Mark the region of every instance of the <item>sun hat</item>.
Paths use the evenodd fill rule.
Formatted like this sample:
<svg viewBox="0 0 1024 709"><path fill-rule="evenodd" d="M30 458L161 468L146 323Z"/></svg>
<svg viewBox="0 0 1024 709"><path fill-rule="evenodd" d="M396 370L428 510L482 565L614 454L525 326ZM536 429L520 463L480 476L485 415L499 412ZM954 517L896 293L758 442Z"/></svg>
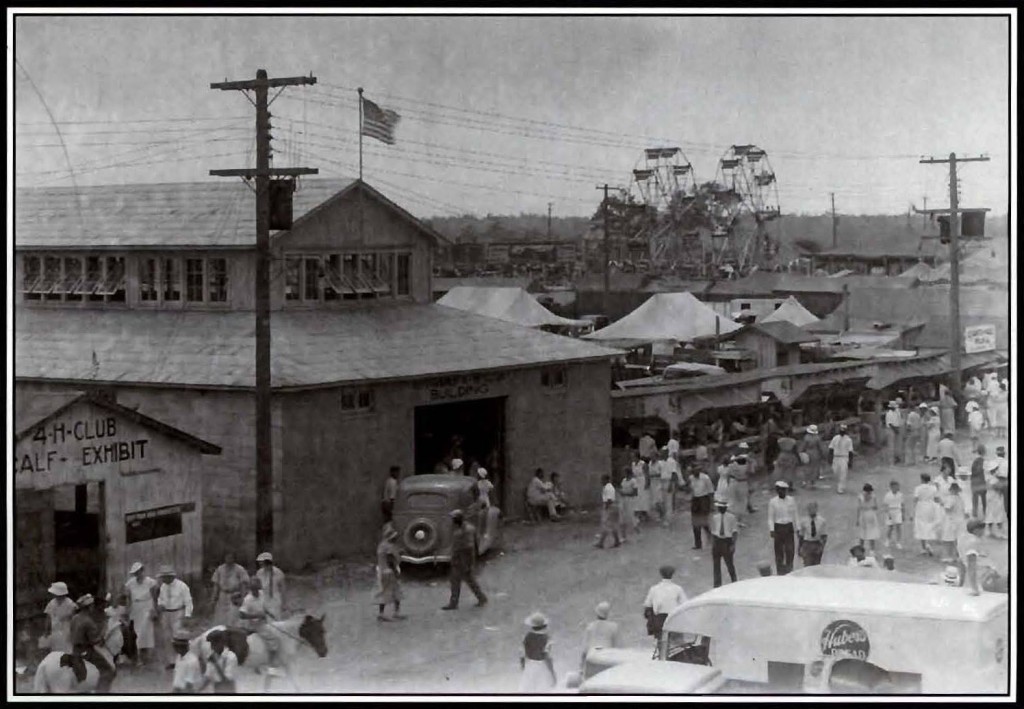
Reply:
<svg viewBox="0 0 1024 709"><path fill-rule="evenodd" d="M257 556L256 561L259 562L265 562L263 561L272 562L273 560L273 555L269 552L262 552Z"/></svg>
<svg viewBox="0 0 1024 709"><path fill-rule="evenodd" d="M158 576L174 576L177 574L174 570L172 565L168 564L160 565L158 572Z"/></svg>
<svg viewBox="0 0 1024 709"><path fill-rule="evenodd" d="M842 432L847 430L848 428L847 424L844 423L839 425L839 431Z"/></svg>
<svg viewBox="0 0 1024 709"><path fill-rule="evenodd" d="M92 594L87 593L76 600L76 605L80 608L82 608L93 605L94 602L94 598Z"/></svg>
<svg viewBox="0 0 1024 709"><path fill-rule="evenodd" d="M458 458L452 459L451 466L453 470L461 469L463 465L463 461Z"/></svg>
<svg viewBox="0 0 1024 709"><path fill-rule="evenodd" d="M928 409L929 408L927 403L926 403L923 402L918 405L918 408Z"/></svg>
<svg viewBox="0 0 1024 709"><path fill-rule="evenodd" d="M546 628L548 624L548 619L541 612L535 612L526 619L526 625L534 630L541 630Z"/></svg>
<svg viewBox="0 0 1024 709"><path fill-rule="evenodd" d="M953 585L958 584L960 575L958 567L950 565L946 567L943 576L943 580L946 584Z"/></svg>
<svg viewBox="0 0 1024 709"><path fill-rule="evenodd" d="M940 412L938 407L934 406L933 406L929 408L929 411L935 414L939 414Z"/></svg>
<svg viewBox="0 0 1024 709"><path fill-rule="evenodd" d="M883 560L892 560L895 558L889 553L885 553L883 556Z"/></svg>
<svg viewBox="0 0 1024 709"><path fill-rule="evenodd" d="M128 574L131 575L143 569L144 567L143 563L139 561L134 561L131 565L128 570Z"/></svg>
<svg viewBox="0 0 1024 709"><path fill-rule="evenodd" d="M749 449L749 445L746 441L742 441L737 448L745 450Z"/></svg>
<svg viewBox="0 0 1024 709"><path fill-rule="evenodd" d="M817 434L819 433L818 428L816 424L812 424L807 427L807 433L813 434Z"/></svg>
<svg viewBox="0 0 1024 709"><path fill-rule="evenodd" d="M58 581L51 584L47 591L52 595L59 596L68 596L69 592L66 583Z"/></svg>
<svg viewBox="0 0 1024 709"><path fill-rule="evenodd" d="M776 488L787 489L789 488L789 484L785 481L784 480L780 480L775 483L774 487Z"/></svg>
<svg viewBox="0 0 1024 709"><path fill-rule="evenodd" d="M903 398L901 397L897 397L894 401L894 403L899 404L903 404L904 402Z"/></svg>
<svg viewBox="0 0 1024 709"><path fill-rule="evenodd" d="M897 407L897 403L893 400L894 401L889 401L887 405L889 409L890 408L895 408Z"/></svg>
<svg viewBox="0 0 1024 709"><path fill-rule="evenodd" d="M595 612L598 618L603 620L607 619L610 612L610 603L603 601L596 605Z"/></svg>

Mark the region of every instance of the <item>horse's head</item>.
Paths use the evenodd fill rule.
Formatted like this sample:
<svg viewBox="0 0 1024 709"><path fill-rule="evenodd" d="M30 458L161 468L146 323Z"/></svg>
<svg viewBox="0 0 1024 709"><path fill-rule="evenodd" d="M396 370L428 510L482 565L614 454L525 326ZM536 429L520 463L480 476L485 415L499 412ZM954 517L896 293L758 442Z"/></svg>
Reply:
<svg viewBox="0 0 1024 709"><path fill-rule="evenodd" d="M77 655L69 653L61 654L59 665L61 667L70 667L78 683L84 682L87 678L87 668L84 659Z"/></svg>
<svg viewBox="0 0 1024 709"><path fill-rule="evenodd" d="M325 637L324 622L325 615L318 618L306 614L299 628L299 636L311 646L321 658L326 657L328 653Z"/></svg>

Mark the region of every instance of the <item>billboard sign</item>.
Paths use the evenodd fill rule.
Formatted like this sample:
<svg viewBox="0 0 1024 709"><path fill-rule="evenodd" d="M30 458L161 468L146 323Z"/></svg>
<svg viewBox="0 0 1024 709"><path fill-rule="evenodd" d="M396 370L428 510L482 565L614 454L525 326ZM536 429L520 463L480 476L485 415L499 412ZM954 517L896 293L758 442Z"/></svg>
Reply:
<svg viewBox="0 0 1024 709"><path fill-rule="evenodd" d="M994 325L978 325L976 326L966 327L964 331L964 350L967 354L980 352L991 351L996 350L996 329Z"/></svg>

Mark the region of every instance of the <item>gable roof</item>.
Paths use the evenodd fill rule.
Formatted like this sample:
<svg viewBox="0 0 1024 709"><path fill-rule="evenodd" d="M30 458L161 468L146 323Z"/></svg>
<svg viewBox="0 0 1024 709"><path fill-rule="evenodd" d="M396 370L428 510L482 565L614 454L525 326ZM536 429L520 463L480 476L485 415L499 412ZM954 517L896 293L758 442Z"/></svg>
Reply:
<svg viewBox="0 0 1024 709"><path fill-rule="evenodd" d="M751 330L764 334L783 344L796 344L808 342L817 342L819 338L812 335L789 322L782 320L766 322L756 322L746 326Z"/></svg>
<svg viewBox="0 0 1024 709"><path fill-rule="evenodd" d="M15 249L189 248L255 248L255 194L242 180L223 180L198 182L87 186L81 187L18 188L15 193L14 214ZM366 183L350 179L302 179L293 197L293 230L300 227L304 220L335 203L360 184L367 195L394 211L438 243L448 243L444 237ZM288 234L279 230L275 235Z"/></svg>
<svg viewBox="0 0 1024 709"><path fill-rule="evenodd" d="M775 310L767 314L757 321L760 323L768 323L780 321L790 323L798 327L802 327L817 322L819 319L803 306L795 297L791 295Z"/></svg>
<svg viewBox="0 0 1024 709"><path fill-rule="evenodd" d="M508 287L482 287L460 286L452 289L436 302L440 305L498 319L531 328L545 326L581 326L590 325L589 321L569 319L556 315L548 310L522 288Z"/></svg>
<svg viewBox="0 0 1024 709"><path fill-rule="evenodd" d="M588 342L522 327L498 320L433 304L388 304L333 311L278 311L273 313L272 346L272 385L276 388L307 388L447 375L484 370L507 369L580 361L608 360L620 353ZM254 388L255 338L251 311L99 311L87 318L80 310L18 307L15 319L15 378L19 379L210 388Z"/></svg>
<svg viewBox="0 0 1024 709"><path fill-rule="evenodd" d="M154 430L196 449L203 454L219 454L223 451L219 446L196 437L182 430L110 400L81 391L57 393L53 395L31 393L18 396L19 403L23 398L27 401L17 404L14 423L15 431L15 441L19 441L33 432L41 424L59 415L79 403L84 402L132 421L140 426Z"/></svg>
<svg viewBox="0 0 1024 709"><path fill-rule="evenodd" d="M659 293L650 297L636 309L621 319L593 333L585 335L584 339L607 342L627 346L657 341L667 341L686 342L710 335L732 332L739 329L740 325L717 314L708 306L688 292L676 293Z"/></svg>

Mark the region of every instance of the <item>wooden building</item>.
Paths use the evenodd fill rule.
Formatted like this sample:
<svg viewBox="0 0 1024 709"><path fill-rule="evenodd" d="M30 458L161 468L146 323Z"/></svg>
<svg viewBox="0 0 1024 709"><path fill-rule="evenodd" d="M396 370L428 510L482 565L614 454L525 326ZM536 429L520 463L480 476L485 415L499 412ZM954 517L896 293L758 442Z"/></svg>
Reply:
<svg viewBox="0 0 1024 709"><path fill-rule="evenodd" d="M272 382L274 555L286 569L329 558L373 552L381 523L379 497L389 466L400 465L404 475L428 471L451 450L453 436L463 437L464 457L477 459L492 474L496 500L508 517L519 514L525 488L536 466L560 471L569 495L583 504L597 500L599 475L609 467L610 362L616 353L599 346L432 304L433 251L444 239L370 186L358 181L307 180L295 194L295 220L290 230L272 234ZM254 329L253 292L255 266L253 193L242 183L214 182L178 185L140 185L18 191L14 230L18 289L15 372L18 395L35 395L87 382L112 387L120 403L212 441L224 450L217 463L203 465L203 565L214 566L227 549L246 559L255 555Z"/></svg>
<svg viewBox="0 0 1024 709"><path fill-rule="evenodd" d="M219 447L107 398L82 392L68 392L45 395L19 395L16 402L13 471L15 494L15 602L18 620L38 615L47 601L46 589L55 579L67 583L72 594L117 592L122 586L131 562L142 559L150 568L169 562L186 581L199 581L202 572L203 521L202 457L221 453Z"/></svg>

